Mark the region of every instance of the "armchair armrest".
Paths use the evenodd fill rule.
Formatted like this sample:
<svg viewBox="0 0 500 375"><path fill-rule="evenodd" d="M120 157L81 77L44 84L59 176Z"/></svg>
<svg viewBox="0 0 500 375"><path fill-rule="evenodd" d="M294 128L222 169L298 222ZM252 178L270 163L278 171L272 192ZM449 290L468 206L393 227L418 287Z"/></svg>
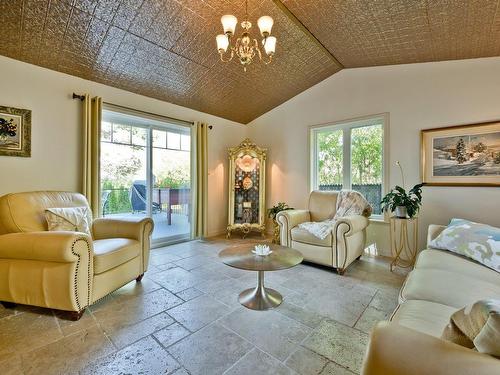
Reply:
<svg viewBox="0 0 500 375"><path fill-rule="evenodd" d="M497 374L500 364L500 360L495 358L411 329L389 322L381 322L376 325L371 334L361 373L363 375L418 375L422 374L463 375L470 374L479 375L490 375Z"/></svg>
<svg viewBox="0 0 500 375"><path fill-rule="evenodd" d="M127 238L143 242L152 233L154 226L153 220L150 218L132 218L122 219L98 218L93 221L93 235L95 240L114 238Z"/></svg>
<svg viewBox="0 0 500 375"><path fill-rule="evenodd" d="M304 222L310 221L310 212L307 210L287 210L277 213L276 220L280 226L280 239L281 245L286 246L290 246L291 242L291 236L290 232L292 228Z"/></svg>
<svg viewBox="0 0 500 375"><path fill-rule="evenodd" d="M342 233L345 236L349 236L360 231L365 229L369 224L369 220L367 217L360 215L351 215L353 216L348 216L337 219L335 225L334 230L334 234L338 235Z"/></svg>
<svg viewBox="0 0 500 375"><path fill-rule="evenodd" d="M68 263L73 262L77 262L79 258L77 251L81 246L74 246L78 243L82 243L87 250L92 251L92 243L89 236L83 233L59 231L43 231L39 232L15 233L0 235L0 258L5 259L30 260Z"/></svg>

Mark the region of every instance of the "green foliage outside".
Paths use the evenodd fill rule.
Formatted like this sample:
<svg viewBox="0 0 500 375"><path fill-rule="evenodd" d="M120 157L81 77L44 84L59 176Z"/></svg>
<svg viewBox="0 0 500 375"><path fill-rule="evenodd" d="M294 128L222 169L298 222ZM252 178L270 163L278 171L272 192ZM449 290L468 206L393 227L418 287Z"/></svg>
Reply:
<svg viewBox="0 0 500 375"><path fill-rule="evenodd" d="M352 129L351 134L351 179L353 185L368 184L381 184L382 180L383 148L383 131L382 126L366 126ZM343 130L325 131L318 134L318 143L319 185L327 185L342 184L343 180Z"/></svg>

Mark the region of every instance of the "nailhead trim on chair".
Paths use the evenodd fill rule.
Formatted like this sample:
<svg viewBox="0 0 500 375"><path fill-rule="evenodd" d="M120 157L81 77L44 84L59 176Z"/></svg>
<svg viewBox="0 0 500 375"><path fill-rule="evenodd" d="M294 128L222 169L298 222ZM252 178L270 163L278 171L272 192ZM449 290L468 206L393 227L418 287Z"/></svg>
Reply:
<svg viewBox="0 0 500 375"><path fill-rule="evenodd" d="M343 222L342 223L347 225L349 229L348 231L342 234L344 242L345 247L345 251L344 262L342 268L339 268L338 255L338 241L339 237L338 235L339 223L336 224L335 227L336 236L335 253L336 258L337 270L340 270L341 272L345 271L345 266L347 261L347 257L346 234L347 233L351 231L351 226L349 223Z"/></svg>
<svg viewBox="0 0 500 375"><path fill-rule="evenodd" d="M80 265L81 259L80 255L74 252L74 247L78 241L85 241L87 249L89 256L89 262L92 261L92 256L90 248L88 241L84 238L78 238L72 243L71 250L72 254L78 257L74 278L74 290L77 307L79 312L82 310L79 299L78 292L78 273ZM90 303L90 277L91 279L90 271L90 267L88 267L88 277L87 282L88 286L88 303Z"/></svg>

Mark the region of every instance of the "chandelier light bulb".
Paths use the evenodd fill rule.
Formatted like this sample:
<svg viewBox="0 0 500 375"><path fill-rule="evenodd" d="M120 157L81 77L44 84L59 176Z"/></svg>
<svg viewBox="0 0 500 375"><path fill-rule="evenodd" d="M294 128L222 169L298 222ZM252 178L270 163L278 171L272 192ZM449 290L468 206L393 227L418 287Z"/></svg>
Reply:
<svg viewBox="0 0 500 375"><path fill-rule="evenodd" d="M260 31L263 37L266 37L270 35L274 21L273 20L270 16L263 16L258 19L257 23Z"/></svg>
<svg viewBox="0 0 500 375"><path fill-rule="evenodd" d="M275 53L276 43L277 41L275 37L273 36L268 36L264 41L264 49L267 55L272 55Z"/></svg>
<svg viewBox="0 0 500 375"><path fill-rule="evenodd" d="M236 27L237 23L238 22L236 17L232 15L223 15L221 18L221 22L223 26L224 32L226 34L233 35L235 32Z"/></svg>
<svg viewBox="0 0 500 375"><path fill-rule="evenodd" d="M228 36L225 34L220 34L216 36L217 48L220 54L226 52L229 45L229 43Z"/></svg>

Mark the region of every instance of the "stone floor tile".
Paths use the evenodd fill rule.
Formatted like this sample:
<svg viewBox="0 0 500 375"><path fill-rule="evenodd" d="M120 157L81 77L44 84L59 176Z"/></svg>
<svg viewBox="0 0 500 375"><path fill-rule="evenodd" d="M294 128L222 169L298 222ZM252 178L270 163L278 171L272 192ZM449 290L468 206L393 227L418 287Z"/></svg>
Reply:
<svg viewBox="0 0 500 375"><path fill-rule="evenodd" d="M96 322L92 314L89 309L86 309L84 313L81 318L77 321L72 321L67 319L66 312L62 313L56 310L54 312L55 315L60 328L64 335L67 336L83 329L96 325Z"/></svg>
<svg viewBox="0 0 500 375"><path fill-rule="evenodd" d="M191 272L187 271L180 267L173 268L151 275L152 279L173 293L176 293L189 288L200 282Z"/></svg>
<svg viewBox="0 0 500 375"><path fill-rule="evenodd" d="M177 342L190 334L191 332L178 323L173 324L168 326L153 334L153 335L165 348Z"/></svg>
<svg viewBox="0 0 500 375"><path fill-rule="evenodd" d="M181 366L150 336L149 336L111 355L102 358L94 362L86 367L81 371L81 375L116 375L135 374L150 375L171 374Z"/></svg>
<svg viewBox="0 0 500 375"><path fill-rule="evenodd" d="M30 352L22 355L22 361L24 374L29 375L37 375L42 373L47 375L68 374L75 374L91 361L114 352L115 350L111 343L101 330L97 326L93 326L75 333L55 342Z"/></svg>
<svg viewBox="0 0 500 375"><path fill-rule="evenodd" d="M29 351L48 344L62 338L63 335L51 310L49 309L30 309L25 312L7 317L0 320L0 362L8 358L14 354L18 354Z"/></svg>
<svg viewBox="0 0 500 375"><path fill-rule="evenodd" d="M333 362L329 362L320 374L321 375L354 375L355 373L350 371L347 369Z"/></svg>
<svg viewBox="0 0 500 375"><path fill-rule="evenodd" d="M292 374L292 370L288 368L276 359L256 348L255 348L237 362L228 370L223 375L253 375L257 374L262 375L288 375Z"/></svg>
<svg viewBox="0 0 500 375"><path fill-rule="evenodd" d="M310 328L296 321L276 312L271 310L265 311L255 311L241 307L230 314L219 320L221 324L237 333L252 343L257 347L282 361L286 359L292 352L296 350L297 345L311 332Z"/></svg>
<svg viewBox="0 0 500 375"><path fill-rule="evenodd" d="M157 250L153 250L151 251L150 260L150 264L157 266L168 263L174 262L181 259L179 256L175 255L170 252L164 251L161 252Z"/></svg>
<svg viewBox="0 0 500 375"><path fill-rule="evenodd" d="M317 375L321 373L329 362L329 360L322 356L303 347L299 347L296 351L289 356L285 363L288 367L295 371L299 374L304 375Z"/></svg>
<svg viewBox="0 0 500 375"><path fill-rule="evenodd" d="M16 309L14 308L5 308L1 303L0 305L0 319L7 317L9 317L17 314L18 313Z"/></svg>
<svg viewBox="0 0 500 375"><path fill-rule="evenodd" d="M185 301L188 301L204 294L202 292L196 288L189 288L175 294L177 295L177 296Z"/></svg>
<svg viewBox="0 0 500 375"><path fill-rule="evenodd" d="M390 314L394 311L397 306L399 293L399 290L395 290L394 292L382 291L378 291L372 300L370 306L372 307Z"/></svg>
<svg viewBox="0 0 500 375"><path fill-rule="evenodd" d="M365 333L337 322L330 320L324 320L316 330L304 341L303 346L359 374L369 336Z"/></svg>
<svg viewBox="0 0 500 375"><path fill-rule="evenodd" d="M191 270L200 267L207 266L207 265L215 263L215 262L212 258L205 255L196 255L191 257L182 259L174 262L177 266L181 267L186 270Z"/></svg>
<svg viewBox="0 0 500 375"><path fill-rule="evenodd" d="M231 311L229 307L208 296L204 295L184 303L167 311L171 316L185 327L193 332L221 317Z"/></svg>
<svg viewBox="0 0 500 375"><path fill-rule="evenodd" d="M117 301L113 301L104 306L97 311L92 313L96 320L106 332L112 332L117 327L121 327L135 323L158 314L184 302L175 295L164 289L159 290L143 295L138 296L121 303Z"/></svg>
<svg viewBox="0 0 500 375"><path fill-rule="evenodd" d="M106 330L106 334L108 335L115 346L120 349L140 339L164 328L174 323L174 320L165 312L159 314L134 324L126 324L122 326L116 326L111 330Z"/></svg>
<svg viewBox="0 0 500 375"><path fill-rule="evenodd" d="M168 263L164 264L156 266L157 269L159 270L158 272L154 272L156 273L160 272L159 271L164 271L167 270L178 267L175 263Z"/></svg>
<svg viewBox="0 0 500 375"><path fill-rule="evenodd" d="M280 306L275 309L275 311L286 316L303 324L311 328L314 328L318 326L324 318L324 317L311 310L295 305L284 300Z"/></svg>
<svg viewBox="0 0 500 375"><path fill-rule="evenodd" d="M219 375L228 369L254 347L251 344L236 334L216 323L214 323L185 338L177 343L169 347L168 350L179 363L193 375Z"/></svg>
<svg viewBox="0 0 500 375"><path fill-rule="evenodd" d="M390 313L383 311L377 309L370 306L368 306L354 326L354 328L358 329L364 332L369 333L377 322L389 319Z"/></svg>
<svg viewBox="0 0 500 375"><path fill-rule="evenodd" d="M3 361L0 361L0 368L2 372L2 375L17 375L24 374L22 367L22 363L21 356L19 355L13 354Z"/></svg>
<svg viewBox="0 0 500 375"><path fill-rule="evenodd" d="M113 299L122 302L128 299L133 298L137 296L142 295L161 289L161 285L158 284L151 279L149 274L146 273L144 277L141 282L137 282L134 280L130 282L121 288L117 290L112 293Z"/></svg>

